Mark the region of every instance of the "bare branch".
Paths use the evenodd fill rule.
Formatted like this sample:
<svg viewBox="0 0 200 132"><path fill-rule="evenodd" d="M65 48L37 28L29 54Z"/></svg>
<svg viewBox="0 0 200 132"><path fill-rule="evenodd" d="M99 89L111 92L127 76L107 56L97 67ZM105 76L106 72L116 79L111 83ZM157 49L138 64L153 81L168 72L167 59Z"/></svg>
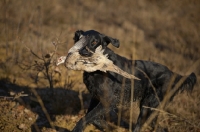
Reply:
<svg viewBox="0 0 200 132"><path fill-rule="evenodd" d="M44 59L40 57L34 52L29 48L26 46L25 47L30 53L31 51L31 55L32 54L37 58L41 60L42 60Z"/></svg>

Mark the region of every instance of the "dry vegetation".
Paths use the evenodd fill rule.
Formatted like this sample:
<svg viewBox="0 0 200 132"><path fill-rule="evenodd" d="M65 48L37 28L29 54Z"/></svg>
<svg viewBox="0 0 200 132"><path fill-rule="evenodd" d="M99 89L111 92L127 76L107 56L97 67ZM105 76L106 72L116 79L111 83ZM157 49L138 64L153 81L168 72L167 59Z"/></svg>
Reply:
<svg viewBox="0 0 200 132"><path fill-rule="evenodd" d="M200 1L196 0L170 0L166 1L152 0L130 0L124 1L118 0L102 1L94 0L47 0L43 1L39 0L30 1L26 0L1 0L0 3L0 94L0 131L10 132L25 131L41 131L48 132L57 130L60 131L67 131L72 129L77 121L84 115L89 103L90 96L82 81L81 72L74 71L70 71L61 66L61 76L52 71L54 60L56 56L66 54L68 50L73 44L73 34L76 30L81 29L86 30L93 29L119 39L121 43L120 49L116 49L110 46L117 53L128 58L133 54L135 59L151 60L166 65L172 70L183 75L186 75L193 71L197 76L197 83L192 93L190 94L185 93L177 95L174 99L160 115L163 120L158 124L166 127L171 131L193 131L195 132L200 131L200 87L198 82L200 81L200 71L199 67L200 55ZM50 55L55 49L55 44L59 45L58 46L57 52L51 60L51 64L45 65L48 60L45 59L45 55ZM54 86L50 88L49 80L45 73L45 69L40 69L41 64L47 66ZM44 59L43 61L34 56L26 47L28 47L36 54ZM98 131L92 126L88 126L85 131ZM21 97L22 91L29 96ZM116 129L115 131L127 131L123 129Z"/></svg>

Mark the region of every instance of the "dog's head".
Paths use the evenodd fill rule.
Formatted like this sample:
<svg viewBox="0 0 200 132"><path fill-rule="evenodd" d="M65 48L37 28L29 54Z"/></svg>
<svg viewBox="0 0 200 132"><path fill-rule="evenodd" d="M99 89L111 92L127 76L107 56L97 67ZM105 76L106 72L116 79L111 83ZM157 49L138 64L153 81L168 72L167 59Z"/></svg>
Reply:
<svg viewBox="0 0 200 132"><path fill-rule="evenodd" d="M120 44L119 41L120 40L115 39L100 33L94 30L85 31L85 32L81 30L79 30L75 32L74 38L73 38L75 43L79 41L82 37L85 37L86 41L83 43L86 43L82 45L85 45L79 50L79 54L82 56L86 56L88 57L92 56L92 55L95 51L97 47L101 45L104 50L108 45L110 43L114 46L118 48Z"/></svg>

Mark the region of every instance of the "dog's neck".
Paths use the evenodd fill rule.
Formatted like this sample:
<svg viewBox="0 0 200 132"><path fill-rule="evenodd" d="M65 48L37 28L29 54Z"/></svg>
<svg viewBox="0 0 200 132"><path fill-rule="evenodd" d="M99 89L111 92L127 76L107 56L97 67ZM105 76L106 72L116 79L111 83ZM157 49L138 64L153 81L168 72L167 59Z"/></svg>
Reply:
<svg viewBox="0 0 200 132"><path fill-rule="evenodd" d="M104 52L104 54L108 54L108 60L109 58L112 62L113 61L114 64L122 69L124 69L126 68L122 65L127 65L127 67L132 65L132 60L130 60L126 58L115 53L115 52L108 48L106 48Z"/></svg>

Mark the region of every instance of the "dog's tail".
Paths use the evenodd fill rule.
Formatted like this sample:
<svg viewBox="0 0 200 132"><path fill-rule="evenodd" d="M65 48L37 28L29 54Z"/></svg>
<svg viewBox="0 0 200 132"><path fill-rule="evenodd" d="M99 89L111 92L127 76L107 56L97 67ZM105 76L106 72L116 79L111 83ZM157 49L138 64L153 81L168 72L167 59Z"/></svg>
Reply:
<svg viewBox="0 0 200 132"><path fill-rule="evenodd" d="M182 80L183 81L181 85L180 85L178 89L175 93L175 94L180 91L182 92L182 91L186 90L188 92L192 92L193 89L196 82L196 75L193 73L190 74L190 75L185 78L183 76L179 75L176 76L174 86L172 87L177 87L175 85L179 84L177 83Z"/></svg>

